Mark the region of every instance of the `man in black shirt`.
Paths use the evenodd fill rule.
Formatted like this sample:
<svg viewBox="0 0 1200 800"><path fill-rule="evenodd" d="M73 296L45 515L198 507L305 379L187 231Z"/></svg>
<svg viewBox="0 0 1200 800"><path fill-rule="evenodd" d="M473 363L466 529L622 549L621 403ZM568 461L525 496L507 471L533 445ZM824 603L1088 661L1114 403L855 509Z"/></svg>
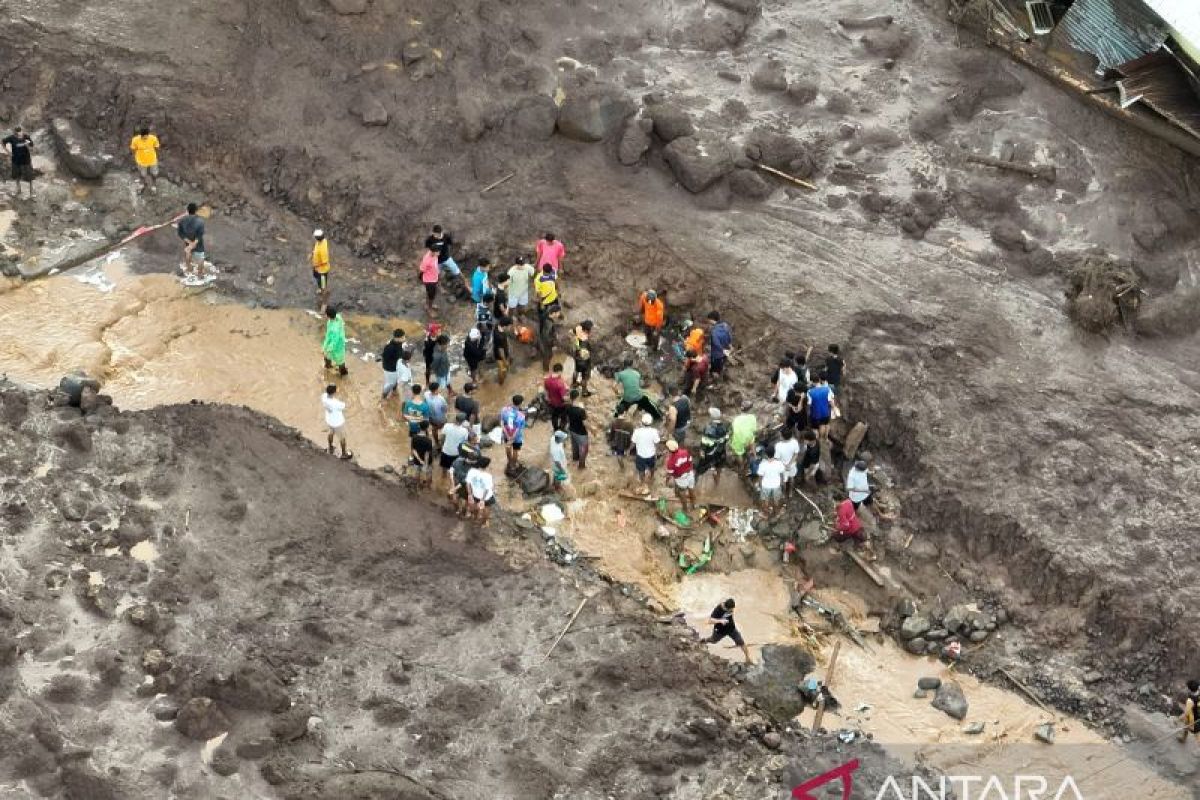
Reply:
<svg viewBox="0 0 1200 800"><path fill-rule="evenodd" d="M461 271L451 254L453 243L452 234L444 231L441 225L434 225L431 234L425 240L425 248L436 252L439 270L448 273L451 277L459 279L463 284L468 294L470 294L471 287L467 278Z"/></svg>
<svg viewBox="0 0 1200 800"><path fill-rule="evenodd" d="M184 244L183 284L193 286L202 285L205 281L203 275L206 256L204 239L205 231L205 220L198 215L198 205L190 202L187 206L187 214L177 223L177 234Z"/></svg>
<svg viewBox="0 0 1200 800"><path fill-rule="evenodd" d="M707 643L714 644L726 637L731 638L735 644L741 648L747 665L753 664L750 652L740 632L737 628L733 617L735 605L734 599L730 597L714 608L707 623L713 626L713 631L711 637L707 639Z"/></svg>
<svg viewBox="0 0 1200 800"><path fill-rule="evenodd" d="M493 334L493 356L496 363L498 383L502 385L505 381L508 369L512 359L510 347L510 332L512 321L509 316L498 316L496 320L496 324Z"/></svg>
<svg viewBox="0 0 1200 800"><path fill-rule="evenodd" d="M411 454L409 463L419 482L423 486L428 487L432 485L432 473L434 448L432 439L429 434L430 425L428 420L420 420L418 433L412 436L410 442Z"/></svg>
<svg viewBox="0 0 1200 800"><path fill-rule="evenodd" d="M29 186L29 198L34 197L32 184L34 175L32 165L31 152L33 145L31 137L23 131L22 127L16 126L12 134L0 141L6 153L11 156L11 177L15 185L17 198L21 195L20 183L23 179Z"/></svg>
<svg viewBox="0 0 1200 800"><path fill-rule="evenodd" d="M508 300L508 289L510 282L507 273L502 272L498 275L496 285L493 290L492 305L492 316L493 320L497 320L508 315L509 311Z"/></svg>
<svg viewBox="0 0 1200 800"><path fill-rule="evenodd" d="M404 333L402 329L394 329L392 338L383 349L380 356L381 365L384 372L384 383L382 391L382 399L386 400L395 392L400 380L398 372L398 365L404 352ZM408 381L411 382L411 373Z"/></svg>
<svg viewBox="0 0 1200 800"><path fill-rule="evenodd" d="M825 361L825 369L826 379L835 396L841 396L840 385L843 379L845 368L845 361L840 355L840 349L838 344L829 344L828 349L828 354Z"/></svg>
<svg viewBox="0 0 1200 800"><path fill-rule="evenodd" d="M463 386L463 391L456 396L454 403L455 410L467 416L466 421L474 435L480 435L480 402L472 395L476 389L476 384L469 382Z"/></svg>
<svg viewBox="0 0 1200 800"><path fill-rule="evenodd" d="M589 446L589 434L586 426L587 410L579 403L580 389L571 389L569 395L569 402L564 411L567 422L567 430L570 435L572 454L572 458L580 470L585 469Z"/></svg>

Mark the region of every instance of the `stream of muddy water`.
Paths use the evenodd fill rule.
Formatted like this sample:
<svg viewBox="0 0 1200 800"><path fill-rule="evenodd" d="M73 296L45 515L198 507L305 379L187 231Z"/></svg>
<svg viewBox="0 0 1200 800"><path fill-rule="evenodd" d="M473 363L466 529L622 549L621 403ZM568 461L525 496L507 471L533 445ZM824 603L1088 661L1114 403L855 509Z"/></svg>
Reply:
<svg viewBox="0 0 1200 800"><path fill-rule="evenodd" d="M0 295L0 371L23 383L50 388L66 373L80 369L103 380L104 389L122 409L141 409L193 400L247 406L275 417L323 445L324 431L319 397L326 380L320 349L324 321L310 311L262 309L225 301L212 291L186 289L166 275L133 276L119 253L103 262L33 283L8 285ZM1096 776L1080 786L1084 797L1185 798L1191 793L1158 777L1077 721L1048 713L1017 695L951 672L939 661L910 657L884 636L869 636L866 648L842 643L834 687L842 712L827 716L826 726L864 731L900 757L954 774L979 773ZM595 424L590 469L576 472L566 518L546 534L565 536L602 571L617 580L638 584L668 608L680 608L697 628L722 598L737 597L739 623L757 659L764 644L799 645L803 640L789 605L789 587L777 567L681 575L658 540L668 533L644 503L617 494L633 486L632 464L621 466L604 452L601 432L611 410L609 394L600 392L588 402ZM381 373L373 357L397 324L419 340L421 325L409 320L350 318L350 376L339 380L346 401L350 444L363 466L400 465L407 456L408 444L397 401L380 405ZM966 735L964 726L913 695L918 678L929 676L958 680L970 702L969 722L985 722L983 734ZM514 371L505 387L485 383L479 395L486 411L494 413L516 390L532 397L541 378L536 364ZM737 481L727 478L717 491L707 475L698 488L703 499L733 506L753 505ZM531 428L525 456L532 464L547 465L547 425ZM824 592L822 598L865 626L863 605L846 593ZM1044 722L1056 723L1057 744L1035 745L1032 731ZM513 488L502 489L502 501L518 512L527 510ZM709 647L720 658L741 659L741 653L726 643ZM133 557L151 562L157 554L148 542ZM829 641L818 655L818 674L823 674L829 659Z"/></svg>

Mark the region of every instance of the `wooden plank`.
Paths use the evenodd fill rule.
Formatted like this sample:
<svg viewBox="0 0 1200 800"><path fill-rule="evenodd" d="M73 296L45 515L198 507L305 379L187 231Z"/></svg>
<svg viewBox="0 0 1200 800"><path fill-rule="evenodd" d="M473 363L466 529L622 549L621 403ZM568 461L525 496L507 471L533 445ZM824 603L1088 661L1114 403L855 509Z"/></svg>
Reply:
<svg viewBox="0 0 1200 800"><path fill-rule="evenodd" d="M826 673L825 686L828 690L832 691L838 657L840 652L841 639L835 640L835 642L828 669ZM816 710L816 714L813 727L814 732L819 730L823 719L825 708L824 696L823 693Z"/></svg>
<svg viewBox="0 0 1200 800"><path fill-rule="evenodd" d="M885 586L884 580L871 568L869 564L862 559L859 555L851 550L846 550L845 552L853 562L857 564L860 568L877 586L881 587Z"/></svg>

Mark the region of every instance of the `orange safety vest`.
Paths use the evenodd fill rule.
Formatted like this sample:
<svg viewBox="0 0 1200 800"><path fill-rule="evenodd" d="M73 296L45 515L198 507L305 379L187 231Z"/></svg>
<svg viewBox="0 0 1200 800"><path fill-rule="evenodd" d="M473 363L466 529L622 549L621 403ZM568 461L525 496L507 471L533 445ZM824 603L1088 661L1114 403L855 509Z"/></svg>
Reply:
<svg viewBox="0 0 1200 800"><path fill-rule="evenodd" d="M661 298L657 298L653 301L649 301L644 292L639 299L639 303L642 313L644 323L648 326L654 328L661 328L665 322L665 303Z"/></svg>

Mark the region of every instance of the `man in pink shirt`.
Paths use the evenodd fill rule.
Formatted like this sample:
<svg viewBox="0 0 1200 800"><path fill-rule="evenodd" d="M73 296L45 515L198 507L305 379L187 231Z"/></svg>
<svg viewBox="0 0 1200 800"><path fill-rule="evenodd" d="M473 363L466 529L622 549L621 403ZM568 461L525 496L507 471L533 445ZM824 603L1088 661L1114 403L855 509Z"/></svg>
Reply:
<svg viewBox="0 0 1200 800"><path fill-rule="evenodd" d="M545 378L543 385L546 402L550 409L552 426L555 431L565 429L567 421L566 411L568 387L563 377L563 364L555 363L550 372Z"/></svg>
<svg viewBox="0 0 1200 800"><path fill-rule="evenodd" d="M426 315L432 316L436 307L435 300L437 295L440 276L436 253L431 249L427 249L422 259L419 269L420 276L425 288L426 296Z"/></svg>
<svg viewBox="0 0 1200 800"><path fill-rule="evenodd" d="M550 264L554 270L556 279L561 268L561 262L565 255L565 246L551 233L546 233L542 239L537 242L536 249L537 266L539 271L545 264Z"/></svg>

